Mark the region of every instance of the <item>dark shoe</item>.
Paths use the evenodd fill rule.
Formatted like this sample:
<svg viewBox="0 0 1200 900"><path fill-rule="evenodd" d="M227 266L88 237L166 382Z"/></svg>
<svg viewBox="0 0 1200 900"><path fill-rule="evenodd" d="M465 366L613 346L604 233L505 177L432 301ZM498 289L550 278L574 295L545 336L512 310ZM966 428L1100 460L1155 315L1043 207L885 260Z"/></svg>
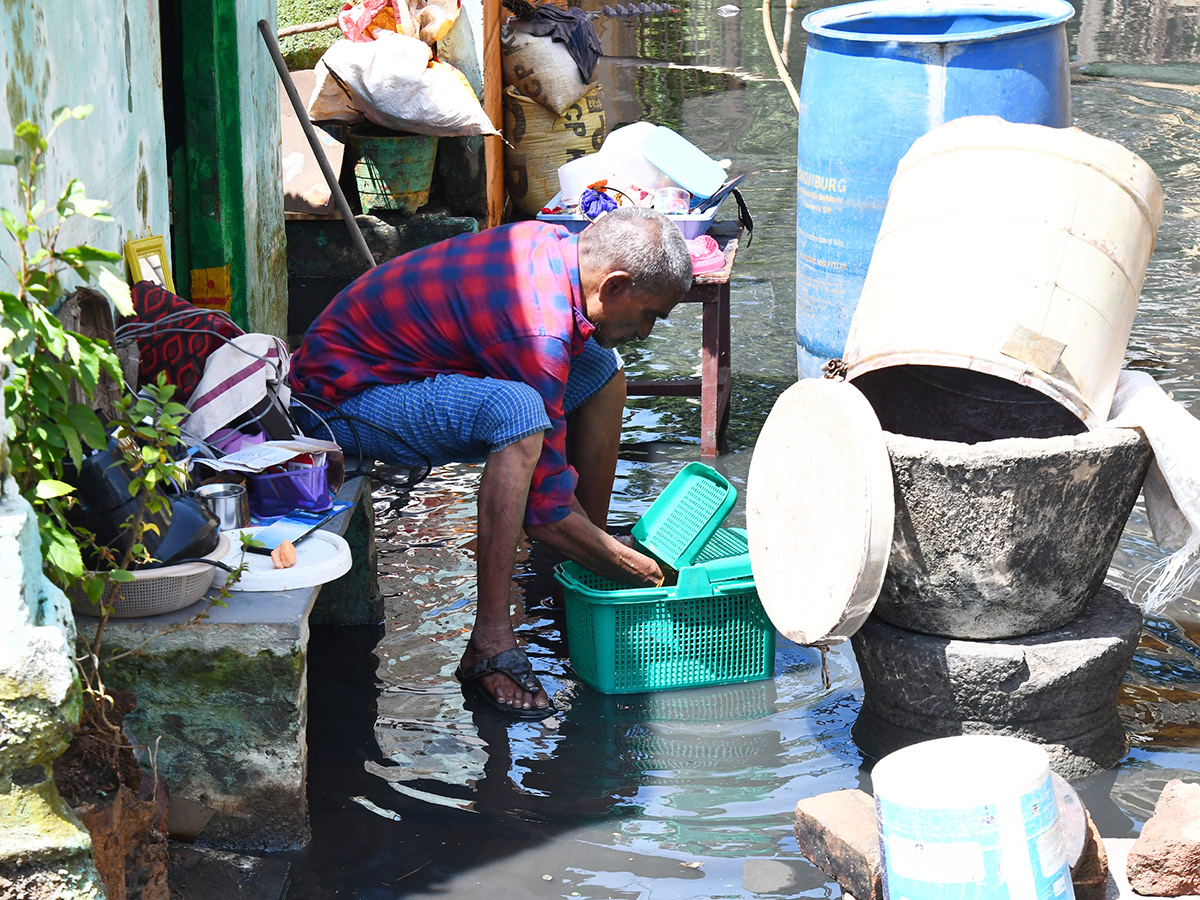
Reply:
<svg viewBox="0 0 1200 900"><path fill-rule="evenodd" d="M480 679L487 674L498 672L506 676L524 691L536 695L542 688L534 674L525 652L519 648L510 648L477 663L464 670L461 665L454 671L454 676L462 685L463 693L467 698L481 701L496 711L521 720L541 720L559 712L551 701L546 707L532 707L528 709L501 703L490 693Z"/></svg>

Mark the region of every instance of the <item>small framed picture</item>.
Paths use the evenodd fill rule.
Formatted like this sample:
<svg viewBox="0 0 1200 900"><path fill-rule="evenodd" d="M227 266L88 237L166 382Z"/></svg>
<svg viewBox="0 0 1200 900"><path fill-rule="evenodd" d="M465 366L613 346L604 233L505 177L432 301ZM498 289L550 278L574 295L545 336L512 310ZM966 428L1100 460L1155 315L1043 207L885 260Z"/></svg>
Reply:
<svg viewBox="0 0 1200 900"><path fill-rule="evenodd" d="M125 254L132 282L149 281L163 287L170 292L175 292L163 236L149 236L151 237L128 241L125 246Z"/></svg>

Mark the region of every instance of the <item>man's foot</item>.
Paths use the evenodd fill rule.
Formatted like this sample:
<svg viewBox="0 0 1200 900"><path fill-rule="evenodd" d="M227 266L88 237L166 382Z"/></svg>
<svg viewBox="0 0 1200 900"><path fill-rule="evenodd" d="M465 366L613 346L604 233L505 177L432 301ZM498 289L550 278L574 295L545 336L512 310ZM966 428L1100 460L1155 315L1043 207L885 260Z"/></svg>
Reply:
<svg viewBox="0 0 1200 900"><path fill-rule="evenodd" d="M473 643L469 643L461 663L454 674L463 686L464 692L499 711L519 718L542 719L557 711L535 676L524 651L515 646L485 656L487 651L476 651Z"/></svg>

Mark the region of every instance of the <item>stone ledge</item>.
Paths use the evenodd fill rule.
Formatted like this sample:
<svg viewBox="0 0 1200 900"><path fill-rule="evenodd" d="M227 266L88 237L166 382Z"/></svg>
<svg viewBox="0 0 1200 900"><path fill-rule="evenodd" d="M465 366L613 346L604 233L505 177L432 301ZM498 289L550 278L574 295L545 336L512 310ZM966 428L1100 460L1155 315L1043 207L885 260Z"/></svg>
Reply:
<svg viewBox="0 0 1200 900"><path fill-rule="evenodd" d="M231 850L276 850L302 846L310 839L306 795L307 649L310 617L320 617L325 624L358 624L378 621L380 598L375 582L371 500L368 478L350 478L337 496L355 505L326 523L325 529L345 534L354 522L356 539L350 546L356 563L345 577L325 586L277 592L235 592L225 607L213 607L205 621L162 636L161 630L186 622L204 609L204 599L186 609L160 616L110 620L104 644L108 650L131 649L150 637L152 641L137 655L113 664L107 676L108 688L130 690L138 697L138 708L125 719L173 793L216 811L196 843ZM336 602L330 614L317 614L327 593ZM96 619L79 615L79 627L84 632ZM339 583L348 578L349 590Z"/></svg>
<svg viewBox="0 0 1200 900"><path fill-rule="evenodd" d="M367 270L367 265L354 243L344 222L338 220L293 220L285 223L288 248L288 299L287 330L293 343L297 343L316 317L342 289ZM376 262L381 263L441 240L479 231L479 223L475 218L435 212L424 212L407 218L397 213L381 212L376 215L359 215L356 221Z"/></svg>

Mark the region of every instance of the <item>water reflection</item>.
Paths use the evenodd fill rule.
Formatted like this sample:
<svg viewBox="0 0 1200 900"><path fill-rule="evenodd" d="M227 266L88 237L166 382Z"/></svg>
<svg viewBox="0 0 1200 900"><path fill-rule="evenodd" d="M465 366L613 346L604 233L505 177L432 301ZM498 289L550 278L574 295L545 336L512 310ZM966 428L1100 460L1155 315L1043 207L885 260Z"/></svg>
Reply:
<svg viewBox="0 0 1200 900"><path fill-rule="evenodd" d="M797 800L826 791L869 785L850 733L862 697L853 656L845 645L830 653L832 690L821 690L817 652L779 641L775 678L746 685L625 697L598 695L569 672L561 610L549 602L552 559L542 548L523 548L513 592L520 638L564 713L551 721L510 725L465 711L451 674L462 651L474 609L474 499L478 468L451 465L411 492L379 491L376 500L380 577L388 598L385 630L352 646L327 635L314 636L310 741L314 843L295 858L292 897L495 897L499 884L507 895L613 898L836 896L836 891L796 853L791 814ZM680 14L596 20L607 54L599 69L612 125L648 118L674 126L707 151L750 173L744 193L757 223L753 244L740 254L733 285L734 374L730 453L714 463L743 492L754 439L776 396L794 381L794 231L796 117L771 61L754 6L729 19L715 14L723 0L683 0ZM1141 67L1118 78L1078 75L1072 87L1075 124L1138 151L1151 165L1163 184L1166 208L1128 353L1128 364L1146 369L1196 411L1200 388L1200 97L1192 85L1155 78L1151 67L1193 63L1200 52L1200 7L1155 0L1088 2L1068 28L1076 63L1120 63ZM1136 747L1121 765L1078 786L1104 835L1130 837L1148 816L1165 780L1181 773L1193 776L1200 762L1200 588L1148 622L1122 695L1122 713ZM683 464L698 457L699 410L692 400L634 398L627 410L612 522L628 528ZM632 376L695 376L698 364L699 310L675 313L625 359ZM1133 512L1109 574L1109 583L1128 591L1139 568L1161 557L1140 506ZM790 34L788 65L797 83L803 66L803 34L795 20ZM784 33L787 3L772 8L776 36ZM729 524L745 522L741 504Z"/></svg>
<svg viewBox="0 0 1200 900"><path fill-rule="evenodd" d="M1077 6L1078 14L1077 39L1074 44L1077 60L1082 63L1096 62L1150 64L1166 62L1182 62L1200 59L1200 9L1168 0L1083 0Z"/></svg>

